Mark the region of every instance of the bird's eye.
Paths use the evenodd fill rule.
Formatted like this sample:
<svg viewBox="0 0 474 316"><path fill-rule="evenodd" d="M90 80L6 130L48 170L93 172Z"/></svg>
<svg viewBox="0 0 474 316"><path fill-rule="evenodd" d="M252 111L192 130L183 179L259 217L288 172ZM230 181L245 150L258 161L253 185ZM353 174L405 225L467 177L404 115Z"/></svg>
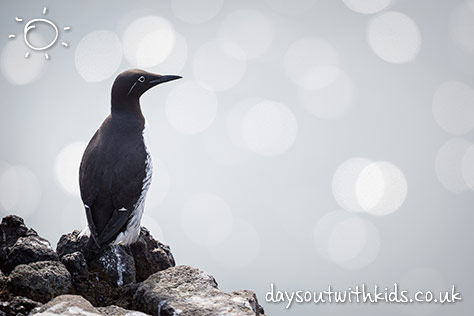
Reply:
<svg viewBox="0 0 474 316"><path fill-rule="evenodd" d="M138 81L142 83L146 81L144 80L147 79L143 76L140 76L138 79Z"/></svg>

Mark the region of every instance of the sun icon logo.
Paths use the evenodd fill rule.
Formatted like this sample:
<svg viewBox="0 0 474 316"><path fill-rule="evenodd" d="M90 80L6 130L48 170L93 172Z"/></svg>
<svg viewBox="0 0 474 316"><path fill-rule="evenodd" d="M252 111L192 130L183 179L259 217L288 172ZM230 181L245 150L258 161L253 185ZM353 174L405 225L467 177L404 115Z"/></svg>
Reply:
<svg viewBox="0 0 474 316"><path fill-rule="evenodd" d="M57 41L59 36L59 30L56 24L49 19L41 18L36 18L28 21L24 27L23 32L23 38L26 45L31 49L35 51L45 51L52 47ZM52 37L49 42L44 45L40 46L32 44L28 36L29 32L35 29L39 24L43 24L48 27L52 29L54 35ZM15 17L15 21L22 23L23 19L19 17ZM66 48L70 45L66 42L61 42L62 46ZM46 60L51 59L49 55L46 51L44 55ZM69 31L71 28L70 26L66 26L62 29L65 31ZM16 35L11 33L9 36L10 39L15 39ZM31 52L27 51L24 58L29 58ZM47 15L47 9L45 6L43 9L43 15Z"/></svg>

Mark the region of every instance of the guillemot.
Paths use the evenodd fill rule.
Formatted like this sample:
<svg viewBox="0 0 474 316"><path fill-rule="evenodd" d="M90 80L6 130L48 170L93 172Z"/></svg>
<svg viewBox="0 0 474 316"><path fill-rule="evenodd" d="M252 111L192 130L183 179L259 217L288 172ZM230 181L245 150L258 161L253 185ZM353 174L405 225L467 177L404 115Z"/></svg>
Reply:
<svg viewBox="0 0 474 316"><path fill-rule="evenodd" d="M96 252L111 244L131 245L137 240L140 230L140 224L143 213L146 194L150 185L152 176L152 163L147 144L146 125L145 118L142 113L139 100L142 94L158 84L182 78L179 76L154 74L138 69L123 71L116 77L111 90L111 112L93 136L85 150L82 159L79 172L79 177L81 196L85 209L88 226L90 237L87 247L90 251Z"/></svg>

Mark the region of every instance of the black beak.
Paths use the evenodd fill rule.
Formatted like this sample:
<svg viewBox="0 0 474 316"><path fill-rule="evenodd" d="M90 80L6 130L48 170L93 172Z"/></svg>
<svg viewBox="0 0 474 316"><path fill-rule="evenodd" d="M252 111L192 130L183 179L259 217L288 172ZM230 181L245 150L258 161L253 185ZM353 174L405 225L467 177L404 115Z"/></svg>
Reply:
<svg viewBox="0 0 474 316"><path fill-rule="evenodd" d="M156 85L170 81L183 78L181 76L173 75L162 75L164 76L159 76L159 77L150 81L150 84L155 85Z"/></svg>

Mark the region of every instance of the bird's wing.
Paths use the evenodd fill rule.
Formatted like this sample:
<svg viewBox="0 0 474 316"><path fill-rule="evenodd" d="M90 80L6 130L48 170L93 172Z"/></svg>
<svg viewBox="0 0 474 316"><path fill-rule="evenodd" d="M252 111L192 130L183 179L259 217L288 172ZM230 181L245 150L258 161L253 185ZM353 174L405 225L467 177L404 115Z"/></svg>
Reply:
<svg viewBox="0 0 474 316"><path fill-rule="evenodd" d="M138 200L142 193L146 176L146 163L148 155L141 139L138 141L133 141L123 145L124 150L119 152L116 160L110 172L110 182L108 186L113 208L113 212L108 222L98 236L98 241L101 246L110 243L119 233L125 229L128 221L133 214L137 205Z"/></svg>
<svg viewBox="0 0 474 316"><path fill-rule="evenodd" d="M108 223L104 228L104 229L96 238L96 243L99 248L101 248L111 243L121 231L123 231L133 211L134 210L130 210L122 211L114 210L113 214Z"/></svg>
<svg viewBox="0 0 474 316"><path fill-rule="evenodd" d="M104 169L100 167L103 162L103 156L97 146L100 136L100 130L98 129L91 139L84 152L81 162L79 172L79 180L81 196L84 206L88 225L91 233L91 237L97 246L98 244L98 234L96 222L94 221L92 209L99 194L102 183L104 173Z"/></svg>
<svg viewBox="0 0 474 316"><path fill-rule="evenodd" d="M104 170L99 167L102 159L99 151L94 150L97 144L99 136L99 130L97 130L85 150L81 161L79 173L79 179L81 198L86 208L87 213L87 207L93 205L99 192L101 186Z"/></svg>

